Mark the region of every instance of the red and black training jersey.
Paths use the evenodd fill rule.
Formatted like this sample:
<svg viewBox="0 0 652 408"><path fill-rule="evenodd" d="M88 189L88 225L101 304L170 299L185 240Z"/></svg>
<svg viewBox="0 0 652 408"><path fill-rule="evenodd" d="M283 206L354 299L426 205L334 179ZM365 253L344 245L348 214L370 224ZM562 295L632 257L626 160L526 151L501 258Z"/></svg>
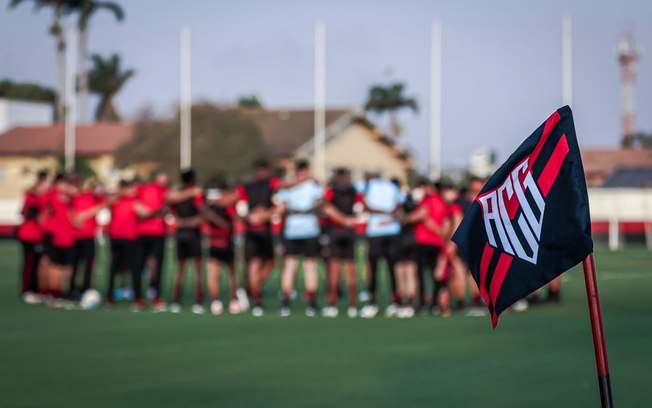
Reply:
<svg viewBox="0 0 652 408"><path fill-rule="evenodd" d="M327 188L324 194L324 200L331 203L338 211L345 215L354 215L354 205L359 202L363 202L363 197L352 184L336 184L336 183ZM344 228L342 225L330 219L326 219L326 225L335 228Z"/></svg>
<svg viewBox="0 0 652 408"><path fill-rule="evenodd" d="M225 229L217 226L209 222L208 225L208 234L210 247L215 248L228 248L232 246L233 227L233 220L236 213L235 206L222 207L215 205L210 205L209 210L214 212L218 216L228 222L231 228Z"/></svg>
<svg viewBox="0 0 652 408"><path fill-rule="evenodd" d="M87 192L82 192L73 198L71 208L74 214L80 214L100 204L104 198L96 196L93 192L85 191ZM82 225L75 228L76 239L94 239L97 229L97 224L96 217L92 216L85 220Z"/></svg>
<svg viewBox="0 0 652 408"><path fill-rule="evenodd" d="M41 205L40 197L32 190L29 190L25 192L21 213L23 220L17 231L17 237L21 242L35 243L40 242L43 238L43 232L38 222L38 218Z"/></svg>
<svg viewBox="0 0 652 408"><path fill-rule="evenodd" d="M70 248L74 246L75 238L76 238L75 229L71 221L71 203L72 199L67 193L55 188L49 203L51 212L51 224L53 240L53 244L55 247L66 248Z"/></svg>
<svg viewBox="0 0 652 408"><path fill-rule="evenodd" d="M138 230L140 235L159 236L165 236L166 232L166 227L162 211L165 206L165 199L168 189L154 182L150 182L140 187L138 191L138 201L150 211L155 214L139 222Z"/></svg>
<svg viewBox="0 0 652 408"><path fill-rule="evenodd" d="M135 208L136 199L133 197L121 197L115 202L111 208L111 220L109 224L108 231L109 238L114 239L120 239L134 241L138 239L138 217Z"/></svg>
<svg viewBox="0 0 652 408"><path fill-rule="evenodd" d="M273 207L272 197L275 191L279 189L280 185L280 180L275 177L262 180L256 180L246 184L237 187L236 192L239 200L247 202L250 211L258 207L262 207L268 209ZM268 231L270 226L269 222L255 225L247 223L246 227L248 231Z"/></svg>

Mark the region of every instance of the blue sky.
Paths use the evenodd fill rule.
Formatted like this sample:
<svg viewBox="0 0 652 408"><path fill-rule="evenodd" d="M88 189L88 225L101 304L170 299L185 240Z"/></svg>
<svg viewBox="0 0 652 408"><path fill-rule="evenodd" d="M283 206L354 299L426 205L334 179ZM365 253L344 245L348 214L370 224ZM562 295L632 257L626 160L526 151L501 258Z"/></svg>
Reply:
<svg viewBox="0 0 652 408"><path fill-rule="evenodd" d="M327 105L332 106L362 106L370 85L395 80L406 81L409 93L419 99L420 113L404 113L405 141L418 156L422 170L427 164L429 120L429 48L430 24L433 18L441 19L443 27L443 157L445 166L464 165L473 147L494 146L502 160L561 103L561 15L570 14L573 20L574 60L574 113L581 146L616 146L619 138L619 81L614 49L619 33L631 27L640 43L652 49L652 1L519 1L515 0L467 1L278 0L274 1L233 0L137 0L120 2L126 10L126 21L117 24L109 14L100 15L91 23L90 42L91 52L122 54L126 66L136 68L137 74L116 100L119 111L131 119L147 104L161 114L171 114L178 99L178 77L179 29L183 24L192 27L192 99L232 102L240 95L256 92L268 107L309 107L313 100L313 31L315 21L325 21L327 34ZM0 2L0 77L54 84L54 43L47 30L51 15L45 10L35 14L29 3L8 11L7 0ZM637 129L652 131L652 63L644 54L639 67Z"/></svg>

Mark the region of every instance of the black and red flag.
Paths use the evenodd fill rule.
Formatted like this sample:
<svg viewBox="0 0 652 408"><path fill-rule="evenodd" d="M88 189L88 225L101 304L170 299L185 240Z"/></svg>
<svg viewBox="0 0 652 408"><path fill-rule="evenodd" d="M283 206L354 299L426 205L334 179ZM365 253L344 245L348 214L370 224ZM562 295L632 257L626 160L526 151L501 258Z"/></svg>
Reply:
<svg viewBox="0 0 652 408"><path fill-rule="evenodd" d="M528 137L488 181L472 205L452 238L467 259L473 276L490 311L494 328L501 312L587 258L593 248L587 189L571 109L567 106L559 109Z"/></svg>

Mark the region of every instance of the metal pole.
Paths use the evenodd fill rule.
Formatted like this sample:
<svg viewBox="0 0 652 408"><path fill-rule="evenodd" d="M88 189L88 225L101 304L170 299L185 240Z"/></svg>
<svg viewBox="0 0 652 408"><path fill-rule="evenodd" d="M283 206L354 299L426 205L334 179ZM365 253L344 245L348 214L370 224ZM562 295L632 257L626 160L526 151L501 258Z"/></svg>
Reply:
<svg viewBox="0 0 652 408"><path fill-rule="evenodd" d="M434 180L441 178L441 125L442 117L441 113L442 97L442 57L441 53L442 47L442 28L440 20L434 20L431 25L431 98L430 151L430 178Z"/></svg>
<svg viewBox="0 0 652 408"><path fill-rule="evenodd" d="M189 27L182 27L180 31L180 168L183 169L191 167L191 72L191 32Z"/></svg>
<svg viewBox="0 0 652 408"><path fill-rule="evenodd" d="M602 315L599 297L598 287L593 254L591 253L583 262L584 275L589 308L596 361L600 393L601 403L603 408L613 408L613 400L610 381L609 369Z"/></svg>
<svg viewBox="0 0 652 408"><path fill-rule="evenodd" d="M562 105L572 105L573 93L573 89L572 76L573 72L572 63L572 21L569 15L562 16Z"/></svg>
<svg viewBox="0 0 652 408"><path fill-rule="evenodd" d="M64 128L64 166L66 171L74 170L75 166L76 140L76 85L75 87L76 77L76 34L75 30L69 30L67 41L71 46L67 47L65 69Z"/></svg>
<svg viewBox="0 0 652 408"><path fill-rule="evenodd" d="M324 180L326 176L326 157L325 149L326 129L325 118L326 114L325 99L326 87L325 83L326 79L326 69L325 64L326 58L325 35L325 26L323 22L319 22L315 24L315 30L314 89L314 173L318 179Z"/></svg>

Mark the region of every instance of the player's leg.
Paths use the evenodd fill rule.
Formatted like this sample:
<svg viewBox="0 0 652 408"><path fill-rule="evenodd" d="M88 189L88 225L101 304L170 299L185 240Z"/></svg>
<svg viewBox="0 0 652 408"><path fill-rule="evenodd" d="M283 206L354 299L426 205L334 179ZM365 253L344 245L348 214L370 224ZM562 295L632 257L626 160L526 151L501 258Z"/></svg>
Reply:
<svg viewBox="0 0 652 408"><path fill-rule="evenodd" d="M327 264L328 270L327 277L327 291L326 300L330 307L337 308L338 298L338 294L340 282L340 277L341 259L331 256Z"/></svg>
<svg viewBox="0 0 652 408"><path fill-rule="evenodd" d="M163 294L162 289L162 285L164 277L164 266L166 238L162 236L152 237L153 241L152 254L153 267L152 265L153 273L152 281L149 286L153 289L155 295L153 304L165 307L165 304L162 300Z"/></svg>
<svg viewBox="0 0 652 408"><path fill-rule="evenodd" d="M400 254L401 246L400 237L398 236L392 236L384 237L383 242L383 249L384 257L387 263L388 273L391 291L391 303L387 311L390 315L394 313L400 302L400 297L397 290L396 273L396 266L400 258Z"/></svg>
<svg viewBox="0 0 652 408"><path fill-rule="evenodd" d="M94 239L85 239L84 242L84 249L83 247L85 261L83 281L81 291L82 293L91 288L92 284L92 276L94 269L95 265L96 253L96 244Z"/></svg>
<svg viewBox="0 0 652 408"><path fill-rule="evenodd" d="M142 255L142 249L139 241L137 240L125 242L124 249L125 247L125 256L132 282L132 287L134 294L132 305L132 310L137 311L141 310L144 306L144 302L142 298L142 274L143 270Z"/></svg>
<svg viewBox="0 0 652 408"><path fill-rule="evenodd" d="M199 314L204 313L205 309L203 305L204 297L204 290L203 267L202 256L201 239L198 235L190 241L191 247L191 253L193 261L195 276L195 303L193 306L193 312Z"/></svg>
<svg viewBox="0 0 652 408"><path fill-rule="evenodd" d="M206 265L207 271L207 284L209 295L211 299L211 303L210 310L213 315L220 315L223 311L223 305L220 299L220 262L213 252L214 248L211 248L211 253Z"/></svg>
<svg viewBox="0 0 652 408"><path fill-rule="evenodd" d="M283 260L283 264L281 274L281 289L282 295L281 316L288 316L291 312L290 305L291 307L291 299L294 288L295 277L298 264L298 259L293 250L289 249L286 249L286 253Z"/></svg>
<svg viewBox="0 0 652 408"><path fill-rule="evenodd" d="M111 240L110 242L111 256L110 261L108 282L107 289L107 304L111 307L115 302L114 296L115 292L115 280L118 273L121 267L121 258L120 245L118 240Z"/></svg>
<svg viewBox="0 0 652 408"><path fill-rule="evenodd" d="M413 317L415 312L414 307L414 303L417 287L417 281L416 272L417 268L413 252L413 259L404 262L404 295L403 293L404 299L401 317L408 318Z"/></svg>
<svg viewBox="0 0 652 408"><path fill-rule="evenodd" d="M558 303L561 301L561 297L562 279L560 275L548 284L548 296L546 300L553 303Z"/></svg>
<svg viewBox="0 0 652 408"><path fill-rule="evenodd" d="M181 309L181 304L183 288L183 283L185 276L186 260L187 258L185 244L183 240L177 240L177 267L175 273L173 284L173 290L172 303L169 310L174 313L178 313Z"/></svg>
<svg viewBox="0 0 652 408"><path fill-rule="evenodd" d="M72 257L72 261L70 278L69 285L68 295L70 299L74 299L79 298L80 294L77 283L78 274L80 267L81 262L84 258L83 247L83 240L80 239L76 240L73 248Z"/></svg>
<svg viewBox="0 0 652 408"><path fill-rule="evenodd" d="M305 294L308 305L305 312L307 316L314 317L317 313L318 309L316 297L318 286L317 257L307 257L303 259L304 282L306 292Z"/></svg>

